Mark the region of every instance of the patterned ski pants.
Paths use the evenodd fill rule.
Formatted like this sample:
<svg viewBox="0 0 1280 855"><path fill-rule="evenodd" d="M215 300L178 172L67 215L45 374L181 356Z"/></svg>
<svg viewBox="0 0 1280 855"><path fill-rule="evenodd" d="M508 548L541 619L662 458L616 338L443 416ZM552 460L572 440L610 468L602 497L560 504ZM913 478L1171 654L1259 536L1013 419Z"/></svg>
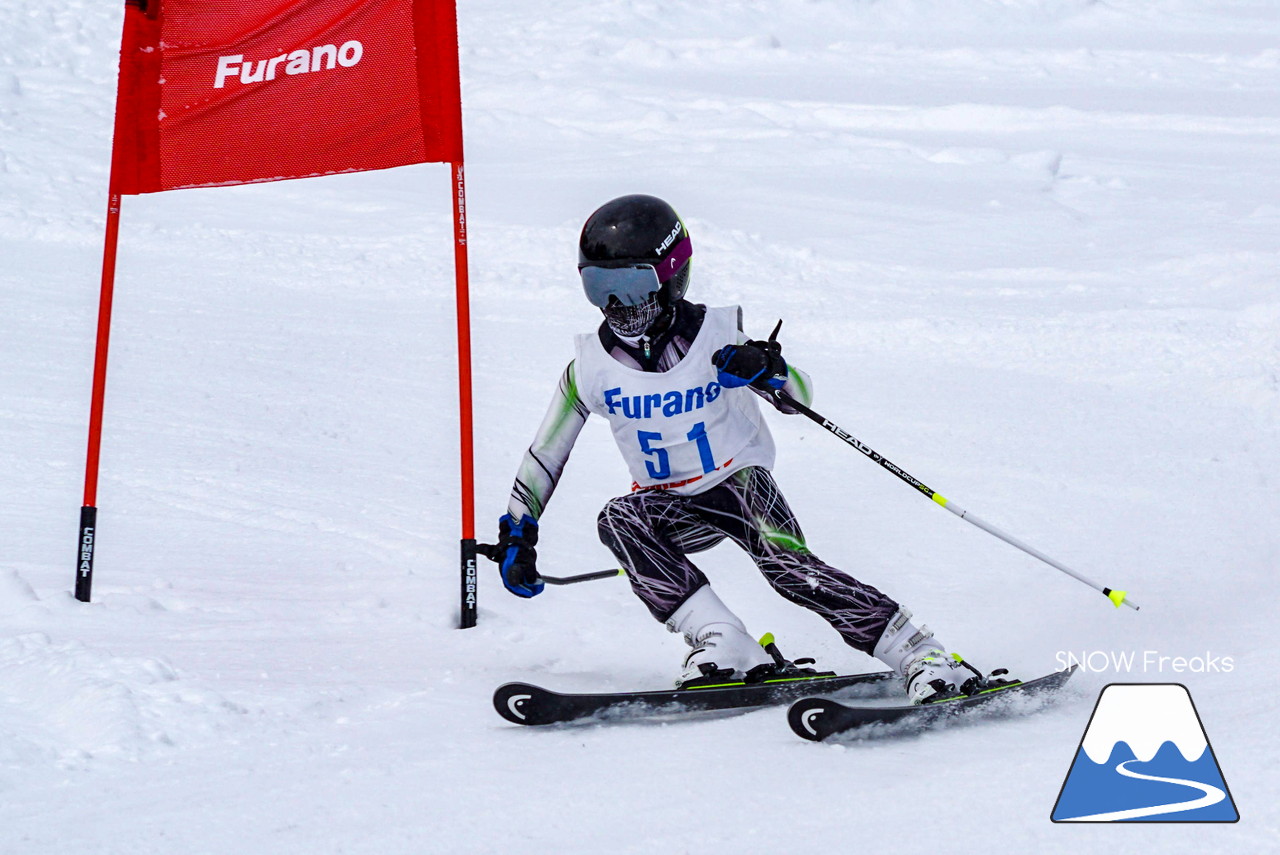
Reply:
<svg viewBox="0 0 1280 855"><path fill-rule="evenodd" d="M641 491L609 500L598 517L599 536L626 569L633 590L658 620L665 621L694 592L708 581L704 574L687 558L687 554L707 550L728 537L745 550L774 589L785 598L809 609L828 621L850 646L869 654L899 605L879 591L826 564L807 548L800 527L768 469L748 466L702 494L683 496L661 491Z"/></svg>

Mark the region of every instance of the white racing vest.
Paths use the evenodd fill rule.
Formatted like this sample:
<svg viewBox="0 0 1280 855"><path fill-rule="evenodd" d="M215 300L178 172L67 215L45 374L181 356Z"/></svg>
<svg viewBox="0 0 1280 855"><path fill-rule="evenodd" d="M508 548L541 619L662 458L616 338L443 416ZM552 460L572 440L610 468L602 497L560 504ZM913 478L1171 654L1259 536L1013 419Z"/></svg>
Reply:
<svg viewBox="0 0 1280 855"><path fill-rule="evenodd" d="M720 347L738 342L738 307L709 308L690 350L676 366L664 373L645 372L621 364L606 352L595 333L576 336L575 380L580 398L590 411L604 417L610 424L617 445L633 477L633 489L663 489L685 495L703 492L745 466L773 467L776 446L761 415L756 394L747 387L722 388L710 358Z"/></svg>

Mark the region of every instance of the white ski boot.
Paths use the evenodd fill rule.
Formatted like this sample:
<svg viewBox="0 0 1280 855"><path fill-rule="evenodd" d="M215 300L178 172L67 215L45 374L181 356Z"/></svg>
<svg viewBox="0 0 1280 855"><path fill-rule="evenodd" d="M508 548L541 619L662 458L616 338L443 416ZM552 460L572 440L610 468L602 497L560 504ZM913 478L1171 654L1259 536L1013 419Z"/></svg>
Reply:
<svg viewBox="0 0 1280 855"><path fill-rule="evenodd" d="M955 654L949 654L939 645L926 645L929 649L916 654L904 665L905 681L908 694L914 704L925 704L976 693L984 688L982 675Z"/></svg>
<svg viewBox="0 0 1280 855"><path fill-rule="evenodd" d="M665 623L669 630L683 635L686 642L693 648L684 660L681 673L675 683L677 689L700 683L708 684L742 680L754 669L763 666L774 667L774 660L747 631L743 622L724 605L708 584L704 585L686 600Z"/></svg>
<svg viewBox="0 0 1280 855"><path fill-rule="evenodd" d="M899 608L875 646L874 656L892 667L903 679L908 696L913 704L926 704L975 693L989 686L980 672L957 655L948 653L925 625L917 629L911 622L911 613L904 607ZM993 678L1005 672L993 672Z"/></svg>

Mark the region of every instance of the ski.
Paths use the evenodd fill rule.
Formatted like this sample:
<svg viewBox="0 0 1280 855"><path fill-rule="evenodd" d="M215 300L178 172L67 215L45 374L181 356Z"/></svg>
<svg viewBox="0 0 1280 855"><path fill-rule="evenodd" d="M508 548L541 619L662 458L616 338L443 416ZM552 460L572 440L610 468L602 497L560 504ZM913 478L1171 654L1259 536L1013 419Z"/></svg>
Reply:
<svg viewBox="0 0 1280 855"><path fill-rule="evenodd" d="M682 715L700 712L755 708L780 704L817 693L846 692L861 697L878 697L900 688L900 681L891 671L851 675L820 675L782 678L755 683L735 682L675 690L602 693L560 693L527 683L515 682L502 685L494 692L493 701L497 713L511 723L522 725L549 725L587 720L612 721Z"/></svg>
<svg viewBox="0 0 1280 855"><path fill-rule="evenodd" d="M813 741L823 741L834 737L860 735L869 732L898 732L924 729L982 708L1018 712L1023 710L1009 709L1010 702L1020 698L1049 695L1060 689L1079 667L1073 667L1029 681L991 689L981 693L923 705L888 706L853 706L822 698L803 698L790 705L787 721L798 736Z"/></svg>

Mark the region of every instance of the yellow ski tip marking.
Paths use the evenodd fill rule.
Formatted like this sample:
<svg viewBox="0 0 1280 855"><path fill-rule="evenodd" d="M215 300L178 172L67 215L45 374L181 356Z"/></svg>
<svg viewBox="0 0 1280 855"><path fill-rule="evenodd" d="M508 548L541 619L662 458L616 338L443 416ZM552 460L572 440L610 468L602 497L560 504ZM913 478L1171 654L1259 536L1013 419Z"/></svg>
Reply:
<svg viewBox="0 0 1280 855"><path fill-rule="evenodd" d="M1112 590L1107 596L1112 601L1116 608L1119 608L1123 605L1127 592L1122 590Z"/></svg>
<svg viewBox="0 0 1280 855"><path fill-rule="evenodd" d="M945 508L948 504L948 500L944 497L937 493L932 494L932 499L941 506Z"/></svg>

